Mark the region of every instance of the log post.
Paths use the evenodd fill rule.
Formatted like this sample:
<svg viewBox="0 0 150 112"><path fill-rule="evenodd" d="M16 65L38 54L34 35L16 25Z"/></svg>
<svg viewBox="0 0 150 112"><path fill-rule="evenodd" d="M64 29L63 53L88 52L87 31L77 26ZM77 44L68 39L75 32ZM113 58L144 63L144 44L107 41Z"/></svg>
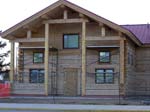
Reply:
<svg viewBox="0 0 150 112"><path fill-rule="evenodd" d="M49 23L45 24L45 78L44 76L45 80L45 95L48 96L48 82L49 68L49 24L47 24Z"/></svg>
<svg viewBox="0 0 150 112"><path fill-rule="evenodd" d="M10 77L10 82L12 85L14 78L14 65L15 67L14 60L14 54L15 56L14 52L15 48L15 44L12 40L11 42L11 57L10 68L10 72L9 79Z"/></svg>
<svg viewBox="0 0 150 112"><path fill-rule="evenodd" d="M64 15L63 19L68 19L68 12L65 8L64 13L64 14L63 17Z"/></svg>
<svg viewBox="0 0 150 112"><path fill-rule="evenodd" d="M81 77L82 83L81 81L82 87L82 91L81 95L84 96L86 95L86 22L82 22L82 77L81 75L82 79Z"/></svg>
<svg viewBox="0 0 150 112"><path fill-rule="evenodd" d="M30 39L32 35L32 34L31 30L28 30L27 33L27 39Z"/></svg>
<svg viewBox="0 0 150 112"><path fill-rule="evenodd" d="M121 95L125 95L125 40L122 36L121 38L122 38L120 41L120 93Z"/></svg>
<svg viewBox="0 0 150 112"><path fill-rule="evenodd" d="M103 38L106 34L105 27L103 25L101 28L101 35Z"/></svg>

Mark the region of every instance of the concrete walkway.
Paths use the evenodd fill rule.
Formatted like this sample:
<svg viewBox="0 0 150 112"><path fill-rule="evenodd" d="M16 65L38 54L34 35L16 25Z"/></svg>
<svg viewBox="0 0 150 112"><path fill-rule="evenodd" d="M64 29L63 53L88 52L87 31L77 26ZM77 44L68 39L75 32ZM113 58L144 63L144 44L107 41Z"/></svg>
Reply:
<svg viewBox="0 0 150 112"><path fill-rule="evenodd" d="M24 110L126 110L133 111L131 110L137 111L135 110L142 111L149 110L150 112L150 106L130 106L114 105L79 105L63 104L24 104L8 103L0 103L0 110L3 109L9 109Z"/></svg>

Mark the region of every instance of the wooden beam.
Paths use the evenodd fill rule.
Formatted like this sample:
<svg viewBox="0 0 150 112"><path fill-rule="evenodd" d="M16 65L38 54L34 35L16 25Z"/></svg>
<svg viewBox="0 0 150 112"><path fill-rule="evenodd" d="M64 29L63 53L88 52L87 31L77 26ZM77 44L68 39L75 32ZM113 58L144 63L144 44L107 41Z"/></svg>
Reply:
<svg viewBox="0 0 150 112"><path fill-rule="evenodd" d="M68 11L66 9L64 10L63 19L68 19Z"/></svg>
<svg viewBox="0 0 150 112"><path fill-rule="evenodd" d="M41 18L46 20L49 19L49 16L45 14L46 15L42 15Z"/></svg>
<svg viewBox="0 0 150 112"><path fill-rule="evenodd" d="M84 18L86 18L84 17L86 16L81 13L79 13L79 17Z"/></svg>
<svg viewBox="0 0 150 112"><path fill-rule="evenodd" d="M101 37L86 37L86 40L89 41L93 41L97 40L106 41L104 40L108 41L106 40L110 41L112 40L116 41L122 39L118 36L108 36L104 38L105 37L99 36Z"/></svg>
<svg viewBox="0 0 150 112"><path fill-rule="evenodd" d="M100 22L99 21L99 26L102 27L104 26L104 24Z"/></svg>
<svg viewBox="0 0 150 112"><path fill-rule="evenodd" d="M81 95L84 96L86 95L86 22L82 22L82 77L81 75L82 79L81 77L82 83L81 81L82 87L82 91Z"/></svg>
<svg viewBox="0 0 150 112"><path fill-rule="evenodd" d="M21 28L29 30L30 28L30 26L29 25L25 25Z"/></svg>
<svg viewBox="0 0 150 112"><path fill-rule="evenodd" d="M102 37L106 36L106 34L105 27L103 25L101 28L101 35Z"/></svg>
<svg viewBox="0 0 150 112"><path fill-rule="evenodd" d="M123 37L123 33L119 31L118 34L118 36Z"/></svg>
<svg viewBox="0 0 150 112"><path fill-rule="evenodd" d="M32 31L30 30L28 30L27 33L27 39L30 39L32 35Z"/></svg>
<svg viewBox="0 0 150 112"><path fill-rule="evenodd" d="M49 68L49 24L45 24L45 59L44 57L45 61L45 67L44 65L45 71L45 95L48 96L48 82Z"/></svg>
<svg viewBox="0 0 150 112"><path fill-rule="evenodd" d="M15 52L14 54L15 50L14 52L15 48L15 43L13 42L11 42L11 56L10 69L10 75L9 76L11 85L13 83L14 75L14 66L15 66L14 62L14 58Z"/></svg>
<svg viewBox="0 0 150 112"><path fill-rule="evenodd" d="M44 24L48 23L51 24L55 24L68 23L77 23L88 22L88 20L82 19L57 19L53 20L48 20L43 22Z"/></svg>
<svg viewBox="0 0 150 112"><path fill-rule="evenodd" d="M45 38L25 38L21 39L15 39L11 41L15 42L45 42Z"/></svg>
<svg viewBox="0 0 150 112"><path fill-rule="evenodd" d="M66 6L62 4L60 7L63 9L67 8L66 7Z"/></svg>
<svg viewBox="0 0 150 112"><path fill-rule="evenodd" d="M15 38L16 37L12 35L8 35L7 38L8 38L10 42L14 40Z"/></svg>
<svg viewBox="0 0 150 112"><path fill-rule="evenodd" d="M120 41L120 94L123 95L125 94L125 86L124 88L125 84L125 40L123 37Z"/></svg>
<svg viewBox="0 0 150 112"><path fill-rule="evenodd" d="M29 30L35 32L37 32L37 28L36 30L33 26L28 25L24 25L22 28L26 30L28 33Z"/></svg>

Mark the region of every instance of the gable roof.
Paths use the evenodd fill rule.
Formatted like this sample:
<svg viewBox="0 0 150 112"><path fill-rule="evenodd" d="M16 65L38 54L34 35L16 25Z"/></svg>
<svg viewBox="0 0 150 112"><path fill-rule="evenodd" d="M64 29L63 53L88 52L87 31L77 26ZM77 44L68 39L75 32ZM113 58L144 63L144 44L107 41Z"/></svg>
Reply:
<svg viewBox="0 0 150 112"><path fill-rule="evenodd" d="M135 25L122 25L123 27L131 31L142 43L143 44L150 44L150 25L148 24L137 24Z"/></svg>
<svg viewBox="0 0 150 112"><path fill-rule="evenodd" d="M95 14L91 12L86 10L86 9L80 7L68 1L64 0L60 0L58 1L44 9L35 14L28 18L17 24L5 31L1 33L1 35L3 38L7 38L7 36L11 34L13 32L17 30L25 25L30 23L39 18L43 15L58 7L62 5L64 5L72 9L89 17L96 21L104 24L108 26L125 34L133 41L138 45L141 45L141 43L136 37L133 33L119 25L116 24L106 19Z"/></svg>

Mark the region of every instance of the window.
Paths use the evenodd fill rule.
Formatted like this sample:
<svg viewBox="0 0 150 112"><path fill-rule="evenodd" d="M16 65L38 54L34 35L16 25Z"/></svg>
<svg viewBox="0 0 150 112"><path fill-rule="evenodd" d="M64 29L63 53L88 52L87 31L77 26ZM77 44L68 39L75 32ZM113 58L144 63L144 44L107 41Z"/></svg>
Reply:
<svg viewBox="0 0 150 112"><path fill-rule="evenodd" d="M102 51L103 52L99 52L99 61L102 63L106 63L110 62L110 52L106 52Z"/></svg>
<svg viewBox="0 0 150 112"><path fill-rule="evenodd" d="M96 84L105 84L103 83L109 84L114 82L114 76L113 69L96 69L96 73L95 80Z"/></svg>
<svg viewBox="0 0 150 112"><path fill-rule="evenodd" d="M66 49L74 49L79 48L79 35L77 34L64 34L63 37L63 48Z"/></svg>
<svg viewBox="0 0 150 112"><path fill-rule="evenodd" d="M36 53L38 52L34 53L33 54L33 63L43 63L44 61L44 54L42 52Z"/></svg>
<svg viewBox="0 0 150 112"><path fill-rule="evenodd" d="M44 69L31 69L30 72L30 81L29 79L30 83L44 83Z"/></svg>

